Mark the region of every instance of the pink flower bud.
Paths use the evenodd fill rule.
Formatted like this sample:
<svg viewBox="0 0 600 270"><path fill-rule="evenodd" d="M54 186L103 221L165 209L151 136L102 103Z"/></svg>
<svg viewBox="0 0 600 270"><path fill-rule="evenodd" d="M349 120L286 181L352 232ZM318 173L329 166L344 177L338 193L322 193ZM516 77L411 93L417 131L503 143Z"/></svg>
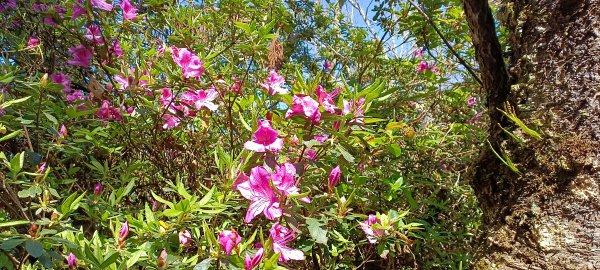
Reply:
<svg viewBox="0 0 600 270"><path fill-rule="evenodd" d="M130 227L129 226L127 219L120 229L119 233L119 237L121 242L126 238L129 232Z"/></svg>
<svg viewBox="0 0 600 270"><path fill-rule="evenodd" d="M95 185L94 190L94 195L98 196L102 193L103 189L103 187L101 183L99 182Z"/></svg>
<svg viewBox="0 0 600 270"><path fill-rule="evenodd" d="M77 263L77 259L75 255L72 252L68 255L67 260L67 261L69 269L76 269Z"/></svg>
<svg viewBox="0 0 600 270"><path fill-rule="evenodd" d="M67 130L64 124L62 125L61 126L59 130L60 135L64 138L67 138Z"/></svg>
<svg viewBox="0 0 600 270"><path fill-rule="evenodd" d="M341 178L341 171L340 166L336 166L331 172L329 175L329 180L328 184L329 192L332 192L334 187L338 184Z"/></svg>
<svg viewBox="0 0 600 270"><path fill-rule="evenodd" d="M228 256L231 255L231 251L235 248L237 248L238 244L241 242L241 238L238 233L234 230L224 230L219 234L219 238L218 241L221 246L225 252Z"/></svg>

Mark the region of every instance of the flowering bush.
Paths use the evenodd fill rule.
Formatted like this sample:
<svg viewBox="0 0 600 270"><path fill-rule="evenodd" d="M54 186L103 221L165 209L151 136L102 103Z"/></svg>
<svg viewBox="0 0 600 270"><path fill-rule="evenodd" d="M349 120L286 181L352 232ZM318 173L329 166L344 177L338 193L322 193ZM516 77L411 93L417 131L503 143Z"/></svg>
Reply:
<svg viewBox="0 0 600 270"><path fill-rule="evenodd" d="M430 116L423 107L437 97L427 91L415 90L409 98L392 78L364 79L369 73L353 74L334 56L315 71L297 54L301 49L285 52L280 41L296 32L298 23L291 19L295 7L257 1L251 9L242 1L207 1L203 5L150 1L67 0L63 1L9 1L0 5L3 25L19 26L16 32L9 27L1 27L3 58L0 62L0 159L3 165L0 218L2 259L9 268L129 269L259 269L306 268L312 265L343 269L381 265L417 264L414 250L422 250L421 259L435 253L427 249L445 241L435 237L440 227L456 227L455 215L445 224L436 209L458 198L474 204L468 190L454 193L465 185L446 186L454 174L447 166L466 163L450 154L472 146L479 128L461 119L445 126L420 123ZM423 50L404 60L402 69L423 76L420 88L447 82L442 69L419 59L424 57ZM443 106L461 108L453 117L462 118L477 111L477 100L461 89L437 102ZM446 198L434 199L441 188L453 190ZM476 225L474 214L467 214L464 227ZM436 195L432 191L430 179L439 179ZM447 147L449 152L436 153L435 146ZM323 11L317 20L331 20ZM421 94L423 104L411 100ZM463 147L446 145L449 139ZM315 62L319 55L306 54Z"/></svg>

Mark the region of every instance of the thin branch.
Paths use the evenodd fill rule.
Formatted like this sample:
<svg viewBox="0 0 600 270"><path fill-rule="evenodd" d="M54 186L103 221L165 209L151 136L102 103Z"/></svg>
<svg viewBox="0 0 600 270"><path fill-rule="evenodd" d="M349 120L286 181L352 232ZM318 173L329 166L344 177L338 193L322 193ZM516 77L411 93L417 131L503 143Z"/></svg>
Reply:
<svg viewBox="0 0 600 270"><path fill-rule="evenodd" d="M483 83L481 80L476 74L472 67L459 55L445 37L438 28L433 20L412 0L408 0L412 6L414 6L416 10L420 13L433 28L442 40L449 50L458 60L461 65L465 67L475 80L483 87Z"/></svg>

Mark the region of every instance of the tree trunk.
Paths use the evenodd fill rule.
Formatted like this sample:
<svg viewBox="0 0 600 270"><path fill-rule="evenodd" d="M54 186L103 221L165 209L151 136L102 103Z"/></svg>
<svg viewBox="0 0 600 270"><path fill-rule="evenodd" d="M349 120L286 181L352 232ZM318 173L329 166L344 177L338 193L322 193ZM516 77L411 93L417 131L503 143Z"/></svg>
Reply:
<svg viewBox="0 0 600 270"><path fill-rule="evenodd" d="M520 174L511 170L499 160L490 148L483 150L472 175L472 183L484 212L485 231L474 264L474 269L600 269L600 0L513 0L506 4L505 13L512 53L508 73L505 69L489 6L485 0L463 0L464 6L486 91L491 125L489 131L490 144L498 154L503 153L516 164ZM512 103L517 115L528 127L538 131L542 137L539 141L527 134L497 111L507 100ZM501 126L524 138L525 142L518 142L499 127ZM508 85L510 72L512 85Z"/></svg>

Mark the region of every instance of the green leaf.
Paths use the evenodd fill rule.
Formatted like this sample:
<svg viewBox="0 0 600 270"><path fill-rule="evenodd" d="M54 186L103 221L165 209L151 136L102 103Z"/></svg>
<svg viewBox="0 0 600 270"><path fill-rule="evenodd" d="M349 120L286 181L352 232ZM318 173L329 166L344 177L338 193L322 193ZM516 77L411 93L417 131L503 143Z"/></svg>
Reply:
<svg viewBox="0 0 600 270"><path fill-rule="evenodd" d="M104 260L100 266L101 269L105 269L111 265L111 264L115 263L117 259L118 259L120 254L118 252L114 252L113 254L109 256L106 260Z"/></svg>
<svg viewBox="0 0 600 270"><path fill-rule="evenodd" d="M0 248L4 250L10 250L14 248L24 242L27 239L19 238L13 238L11 239L3 240L1 244L0 243Z"/></svg>
<svg viewBox="0 0 600 270"><path fill-rule="evenodd" d="M11 227L25 224L29 224L30 222L26 220L21 220L17 221L12 221L4 222L0 223L0 227L6 227L10 226Z"/></svg>
<svg viewBox="0 0 600 270"><path fill-rule="evenodd" d="M311 218L307 218L306 220L306 224L307 224L310 236L314 239L316 243L325 244L326 246L328 239L327 234L327 230L321 228L321 224L315 219Z"/></svg>
<svg viewBox="0 0 600 270"><path fill-rule="evenodd" d="M155 221L154 213L151 210L148 204L149 203L145 203L145 214L147 223L151 223Z"/></svg>
<svg viewBox="0 0 600 270"><path fill-rule="evenodd" d="M396 157L399 157L401 154L401 149L399 145L397 144L389 144L387 148L390 153Z"/></svg>
<svg viewBox="0 0 600 270"><path fill-rule="evenodd" d="M209 191L208 193L204 195L204 197L197 203L202 206L206 204L211 199L215 189L214 185Z"/></svg>
<svg viewBox="0 0 600 270"><path fill-rule="evenodd" d="M151 192L151 193L154 199L170 207L171 208L175 208L173 203L164 199L161 197L157 195L152 191Z"/></svg>
<svg viewBox="0 0 600 270"><path fill-rule="evenodd" d="M352 163L354 163L354 157L342 146L338 144L336 147L340 152L344 158L345 159L349 162Z"/></svg>
<svg viewBox="0 0 600 270"><path fill-rule="evenodd" d="M27 97L26 97L18 99L8 101L1 104L0 105L0 109L3 109L8 107L14 104L20 103L25 101L29 99L31 97L29 96Z"/></svg>
<svg viewBox="0 0 600 270"><path fill-rule="evenodd" d="M10 133L11 134L6 135L1 138L0 137L0 142L11 139L21 134L22 131L21 130L17 130Z"/></svg>
<svg viewBox="0 0 600 270"><path fill-rule="evenodd" d="M210 258L208 258L206 259L194 266L193 270L208 270L211 266L212 259Z"/></svg>
<svg viewBox="0 0 600 270"><path fill-rule="evenodd" d="M167 216L168 217L174 217L178 216L183 213L183 211L175 209L167 209L163 211L163 215Z"/></svg>
<svg viewBox="0 0 600 270"><path fill-rule="evenodd" d="M35 258L37 258L43 254L44 250L42 245L39 241L30 239L29 239L25 241L25 248L29 254Z"/></svg>
<svg viewBox="0 0 600 270"><path fill-rule="evenodd" d="M140 257L144 251L145 250L139 250L130 255L130 257L127 261L127 267L129 268L136 264L138 261Z"/></svg>

